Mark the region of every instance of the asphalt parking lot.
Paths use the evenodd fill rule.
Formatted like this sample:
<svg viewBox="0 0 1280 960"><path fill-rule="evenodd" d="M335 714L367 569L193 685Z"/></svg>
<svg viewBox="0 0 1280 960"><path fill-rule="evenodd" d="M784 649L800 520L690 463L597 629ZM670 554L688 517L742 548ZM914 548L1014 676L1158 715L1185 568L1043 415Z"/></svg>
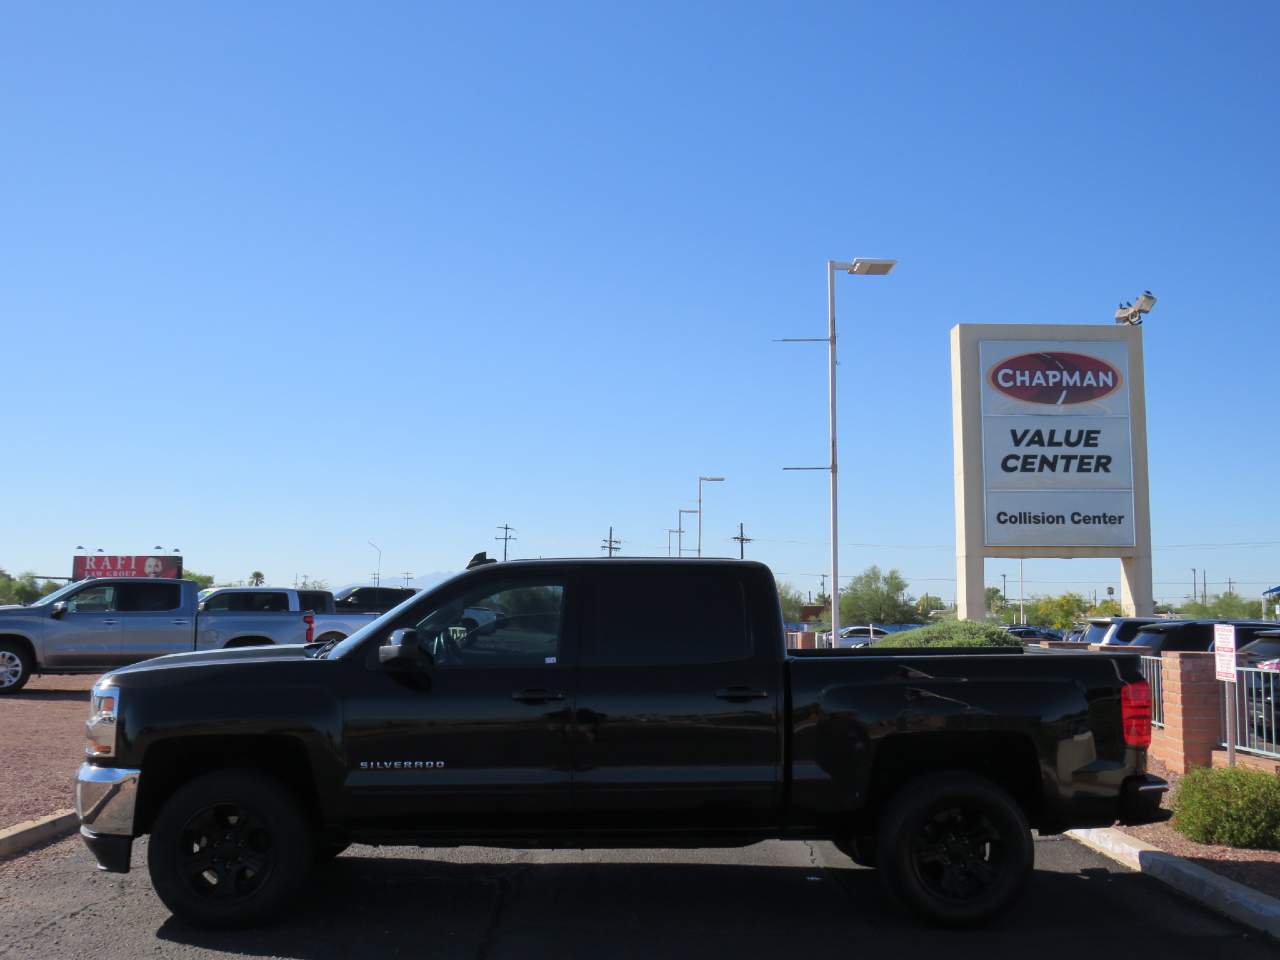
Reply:
<svg viewBox="0 0 1280 960"><path fill-rule="evenodd" d="M143 843L135 844L133 873L125 876L98 874L76 838L0 865L0 958L279 957L317 960L354 957L506 958L801 957L857 956L860 960L934 956L980 960L1142 956L1169 958L1275 958L1275 946L1062 837L1037 840L1035 876L1018 912L994 927L964 933L918 926L884 898L874 872L857 868L826 843L768 842L737 850L573 851L429 850L355 847L315 877L310 897L276 925L260 930L216 933L196 930L171 919L149 888Z"/></svg>

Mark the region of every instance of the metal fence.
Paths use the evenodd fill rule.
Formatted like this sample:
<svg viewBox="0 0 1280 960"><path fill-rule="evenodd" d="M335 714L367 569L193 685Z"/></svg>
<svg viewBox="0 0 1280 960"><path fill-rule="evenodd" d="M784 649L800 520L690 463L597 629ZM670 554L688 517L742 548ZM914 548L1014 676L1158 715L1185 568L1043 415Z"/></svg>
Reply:
<svg viewBox="0 0 1280 960"><path fill-rule="evenodd" d="M1277 728L1276 700L1280 692L1280 671L1239 667L1237 671L1235 723L1235 745L1237 750L1268 757L1280 758L1280 732ZM1222 720L1222 743L1226 746L1227 684L1218 684L1223 689L1220 698L1220 712Z"/></svg>
<svg viewBox="0 0 1280 960"><path fill-rule="evenodd" d="M1162 659L1158 656L1141 656L1141 663L1142 672L1150 687L1152 704L1152 726L1157 727L1164 727L1162 671Z"/></svg>

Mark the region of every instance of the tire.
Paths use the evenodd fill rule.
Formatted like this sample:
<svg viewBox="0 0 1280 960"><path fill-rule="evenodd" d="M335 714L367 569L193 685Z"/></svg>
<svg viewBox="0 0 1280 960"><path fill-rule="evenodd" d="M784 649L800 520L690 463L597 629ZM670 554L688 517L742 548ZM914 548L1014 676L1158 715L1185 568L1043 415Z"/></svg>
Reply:
<svg viewBox="0 0 1280 960"><path fill-rule="evenodd" d="M310 823L292 794L279 782L265 774L248 770L224 770L202 775L180 787L163 806L153 826L147 856L150 877L157 895L175 916L197 927L232 928L251 926L278 917L283 906L300 890L313 860L313 835Z"/></svg>
<svg viewBox="0 0 1280 960"><path fill-rule="evenodd" d="M924 776L906 784L888 801L880 830L877 853L879 870L890 894L922 918L946 927L969 927L987 923L1010 909L1025 889L1033 867L1034 847L1027 821L1017 802L1001 787L979 776L958 771Z"/></svg>
<svg viewBox="0 0 1280 960"><path fill-rule="evenodd" d="M0 695L16 694L26 685L32 674L34 662L31 652L23 642L10 640L0 640Z"/></svg>
<svg viewBox="0 0 1280 960"><path fill-rule="evenodd" d="M878 862L877 853L877 842L875 836L865 835L855 835L835 843L836 847L857 865L868 868L875 868Z"/></svg>

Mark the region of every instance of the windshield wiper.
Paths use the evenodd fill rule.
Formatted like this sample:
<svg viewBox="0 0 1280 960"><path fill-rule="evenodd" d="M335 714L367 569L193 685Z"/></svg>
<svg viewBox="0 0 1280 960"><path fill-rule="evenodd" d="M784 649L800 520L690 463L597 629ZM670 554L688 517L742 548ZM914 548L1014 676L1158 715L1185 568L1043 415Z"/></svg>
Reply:
<svg viewBox="0 0 1280 960"><path fill-rule="evenodd" d="M339 638L334 638L322 643L313 643L305 645L308 656L315 659L323 659L327 653L341 641Z"/></svg>

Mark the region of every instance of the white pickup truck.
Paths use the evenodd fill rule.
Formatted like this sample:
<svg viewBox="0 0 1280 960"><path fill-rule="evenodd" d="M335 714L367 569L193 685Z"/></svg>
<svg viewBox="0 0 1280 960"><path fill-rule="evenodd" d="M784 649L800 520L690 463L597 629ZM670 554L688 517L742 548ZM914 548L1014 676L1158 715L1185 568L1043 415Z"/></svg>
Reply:
<svg viewBox="0 0 1280 960"><path fill-rule="evenodd" d="M314 617L302 611L200 609L195 582L160 578L94 578L73 583L27 606L0 606L0 695L17 693L33 674L101 673L128 664L168 654L233 647L305 643L314 639Z"/></svg>

